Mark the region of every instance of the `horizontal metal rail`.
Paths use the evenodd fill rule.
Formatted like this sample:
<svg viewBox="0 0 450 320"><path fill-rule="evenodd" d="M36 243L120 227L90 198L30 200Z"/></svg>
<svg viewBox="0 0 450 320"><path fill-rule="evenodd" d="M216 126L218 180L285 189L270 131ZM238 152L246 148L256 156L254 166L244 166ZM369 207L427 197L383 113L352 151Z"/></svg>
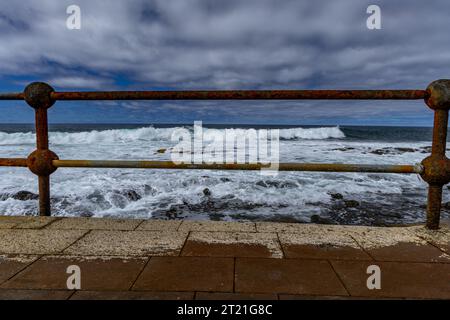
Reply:
<svg viewBox="0 0 450 320"><path fill-rule="evenodd" d="M113 91L91 92L52 92L50 96L52 100L338 100L417 100L426 98L428 93L424 90L204 90L202 91ZM23 100L25 97L23 93L1 93L0 100Z"/></svg>
<svg viewBox="0 0 450 320"><path fill-rule="evenodd" d="M254 164L241 164L237 163L229 164L211 164L207 163L197 164L187 163L179 164L169 161L140 161L118 160L52 160L53 165L58 168L64 167L79 168L131 168L154 169L195 169L218 170L254 170L269 169L270 165L258 163ZM332 172L361 172L384 173L414 174L420 174L423 169L421 165L387 165L353 164L333 164L301 163L279 163L276 168L278 171L309 171Z"/></svg>
<svg viewBox="0 0 450 320"><path fill-rule="evenodd" d="M338 99L366 99L407 100L424 99L427 93L423 90L230 90L226 91L125 91L103 92L55 92L51 94L52 99L57 100L281 100Z"/></svg>
<svg viewBox="0 0 450 320"><path fill-rule="evenodd" d="M27 159L25 158L0 158L0 166L4 166L21 167L27 167Z"/></svg>
<svg viewBox="0 0 450 320"><path fill-rule="evenodd" d="M155 169L182 169L227 170L253 170L270 169L270 165L260 163L250 164L242 164L238 163L226 164L220 163L216 164L204 163L199 164L191 163L187 163L177 164L171 161L117 160L53 160L52 163L56 168L130 168ZM356 172L379 173L418 174L423 173L423 168L421 164L411 165L389 165L367 164L349 164L327 163L279 163L275 170L284 171L305 171L328 172ZM23 158L0 158L0 166L27 167L27 159Z"/></svg>

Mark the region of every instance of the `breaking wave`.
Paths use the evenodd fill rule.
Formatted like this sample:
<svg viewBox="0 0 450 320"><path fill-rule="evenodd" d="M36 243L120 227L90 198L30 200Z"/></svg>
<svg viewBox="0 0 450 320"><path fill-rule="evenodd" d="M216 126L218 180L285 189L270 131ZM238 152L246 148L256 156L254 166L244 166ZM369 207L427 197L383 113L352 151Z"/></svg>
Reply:
<svg viewBox="0 0 450 320"><path fill-rule="evenodd" d="M155 128L153 127L145 127L134 129L115 129L98 131L96 130L70 133L66 132L49 132L49 138L51 143L59 145L72 144L116 143L124 143L152 141L170 141L173 132L182 128L188 129L192 131L192 127ZM345 134L337 127L299 128L280 129L279 131L281 140L321 140L333 138L338 139L345 138ZM0 132L0 145L12 145L35 144L35 134L31 132L26 132L12 133ZM221 132L225 130L232 130L238 136L249 129L208 129L202 128L205 135Z"/></svg>

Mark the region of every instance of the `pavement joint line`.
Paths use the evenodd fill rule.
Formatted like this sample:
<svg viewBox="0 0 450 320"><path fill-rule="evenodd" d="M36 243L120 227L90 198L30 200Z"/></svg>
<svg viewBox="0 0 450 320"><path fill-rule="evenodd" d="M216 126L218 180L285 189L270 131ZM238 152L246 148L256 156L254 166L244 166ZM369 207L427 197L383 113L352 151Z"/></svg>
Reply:
<svg viewBox="0 0 450 320"><path fill-rule="evenodd" d="M76 293L76 292L80 290L72 290L72 292L66 299L66 300L70 300Z"/></svg>
<svg viewBox="0 0 450 320"><path fill-rule="evenodd" d="M279 232L276 232L277 238L280 248L281 251L283 256L282 255L282 259L287 259L287 255L285 253L283 245L280 239Z"/></svg>
<svg viewBox="0 0 450 320"><path fill-rule="evenodd" d="M37 256L37 258L33 261L27 264L22 268L16 272L10 277L4 281L2 282L0 282L0 289L2 289L1 286L12 279L20 273L29 267L30 267L34 264L44 256L43 254L41 255L34 255L30 254L30 256Z"/></svg>
<svg viewBox="0 0 450 320"><path fill-rule="evenodd" d="M45 229L54 223L58 221L63 220L63 217L56 217L56 218L52 220L47 224L37 229Z"/></svg>
<svg viewBox="0 0 450 320"><path fill-rule="evenodd" d="M147 220L143 219L142 218L141 222L139 222L133 230L130 231L137 231L137 229Z"/></svg>
<svg viewBox="0 0 450 320"><path fill-rule="evenodd" d="M88 234L91 233L92 229L88 230L86 230L83 235L82 235L73 242L66 247L62 250L61 249L60 254L64 254L64 250L65 251L73 245L84 237ZM84 230L79 230L82 231Z"/></svg>
<svg viewBox="0 0 450 320"><path fill-rule="evenodd" d="M133 288L135 285L137 281L149 263L152 258L151 256L146 258L148 259L147 260L144 265L139 272L131 285L128 290L129 291L134 291Z"/></svg>
<svg viewBox="0 0 450 320"><path fill-rule="evenodd" d="M178 256L181 257L183 253L183 251L187 243L192 231L188 231L187 235L179 252Z"/></svg>
<svg viewBox="0 0 450 320"><path fill-rule="evenodd" d="M372 261L376 261L376 259L359 243L355 237L350 234L348 234L349 237L355 241L355 242L361 250L369 256L372 260Z"/></svg>
<svg viewBox="0 0 450 320"><path fill-rule="evenodd" d="M349 296L351 296L349 289L348 289L343 280L335 269L333 265L330 260L326 260L332 269L338 279L344 288L348 295Z"/></svg>

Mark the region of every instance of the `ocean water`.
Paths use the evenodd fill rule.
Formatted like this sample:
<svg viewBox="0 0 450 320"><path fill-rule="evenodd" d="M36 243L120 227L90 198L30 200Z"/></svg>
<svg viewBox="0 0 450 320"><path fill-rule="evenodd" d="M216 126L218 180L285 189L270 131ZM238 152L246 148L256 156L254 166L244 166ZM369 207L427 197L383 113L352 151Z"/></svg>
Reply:
<svg viewBox="0 0 450 320"><path fill-rule="evenodd" d="M53 214L59 216L81 216L244 221L288 221L370 225L397 225L423 222L425 218L426 184L418 175L346 173L281 172L274 176L263 176L257 171L161 170L135 169L126 170L109 169L60 168L51 176L52 206ZM238 134L247 129L276 128L280 130L280 162L352 163L373 164L417 164L429 154L431 142L431 128L395 127L364 127L246 126L234 126ZM178 128L183 127L192 130L192 125L154 125L62 124L50 126L50 147L62 159L170 160L170 150L176 143L171 140L172 133ZM24 200L16 195L18 191L37 193L37 178L25 168L5 168L0 168L0 215L37 215L37 199ZM32 125L5 125L0 125L0 157L26 157L35 147L35 137ZM227 125L204 126L205 136L218 134L233 127ZM449 199L445 188L443 199L446 203ZM159 148L168 150L164 153L158 152ZM443 211L444 217L448 217L448 212Z"/></svg>

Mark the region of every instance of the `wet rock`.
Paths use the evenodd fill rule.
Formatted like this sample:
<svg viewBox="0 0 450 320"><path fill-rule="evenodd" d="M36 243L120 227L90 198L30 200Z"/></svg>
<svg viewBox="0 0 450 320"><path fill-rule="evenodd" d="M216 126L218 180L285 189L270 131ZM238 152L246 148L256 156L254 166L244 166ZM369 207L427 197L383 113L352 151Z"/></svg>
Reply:
<svg viewBox="0 0 450 320"><path fill-rule="evenodd" d="M293 188L297 187L297 184L293 182L285 181L261 180L257 182L256 181L256 185L266 188L272 187L277 188Z"/></svg>
<svg viewBox="0 0 450 320"><path fill-rule="evenodd" d="M141 199L142 198L136 191L132 190L124 190L123 194L128 200L133 201L137 201Z"/></svg>
<svg viewBox="0 0 450 320"><path fill-rule="evenodd" d="M212 193L209 188L205 188L203 191L203 194L208 197L212 195Z"/></svg>
<svg viewBox="0 0 450 320"><path fill-rule="evenodd" d="M223 177L219 179L221 180L219 181L224 182L228 182L232 181L228 178Z"/></svg>
<svg viewBox="0 0 450 320"><path fill-rule="evenodd" d="M87 200L88 199L94 202L101 202L105 201L105 198L98 190L87 196Z"/></svg>
<svg viewBox="0 0 450 320"><path fill-rule="evenodd" d="M344 203L347 208L352 208L357 207L361 204L358 201L354 200L344 200Z"/></svg>
<svg viewBox="0 0 450 320"><path fill-rule="evenodd" d="M29 200L35 200L39 199L39 197L38 195L28 191L18 191L18 192L12 195L11 194L11 198L18 200L24 201Z"/></svg>
<svg viewBox="0 0 450 320"><path fill-rule="evenodd" d="M345 152L346 151L355 150L355 148L353 147L342 147L340 148L336 148L331 150L334 151L341 151Z"/></svg>
<svg viewBox="0 0 450 320"><path fill-rule="evenodd" d="M408 152L415 152L419 150L412 148L397 147L399 148L395 148L395 150L396 150L403 153Z"/></svg>
<svg viewBox="0 0 450 320"><path fill-rule="evenodd" d="M117 193L113 193L110 197L110 201L114 206L122 209L125 208L128 202L126 197L121 194Z"/></svg>
<svg viewBox="0 0 450 320"><path fill-rule="evenodd" d="M411 148L405 147L399 147L395 148L385 147L386 148L377 149L369 151L369 153L376 154L376 155L395 154L400 154L410 152L416 152L420 150L418 149Z"/></svg>
<svg viewBox="0 0 450 320"><path fill-rule="evenodd" d="M261 180L257 182L256 183L257 186L265 187L266 189L267 185L265 182L266 181Z"/></svg>
<svg viewBox="0 0 450 320"><path fill-rule="evenodd" d="M310 218L311 223L322 224L336 224L333 220L319 216L320 215L314 214L316 215L312 215Z"/></svg>
<svg viewBox="0 0 450 320"><path fill-rule="evenodd" d="M446 203L442 203L442 209L446 210L450 210L450 202L444 202ZM426 205L424 205L425 207L426 209Z"/></svg>
<svg viewBox="0 0 450 320"><path fill-rule="evenodd" d="M161 153L162 154L166 152L168 150L165 148L160 148L162 149L158 149L157 152L157 153Z"/></svg>
<svg viewBox="0 0 450 320"><path fill-rule="evenodd" d="M84 211L80 213L80 217L92 217L94 214L92 212L86 211Z"/></svg>
<svg viewBox="0 0 450 320"><path fill-rule="evenodd" d="M343 199L343 195L339 193L331 193L330 195L332 199L340 200Z"/></svg>
<svg viewBox="0 0 450 320"><path fill-rule="evenodd" d="M147 195L156 195L157 191L157 190L149 185L145 184L147 185L144 185L144 193Z"/></svg>

